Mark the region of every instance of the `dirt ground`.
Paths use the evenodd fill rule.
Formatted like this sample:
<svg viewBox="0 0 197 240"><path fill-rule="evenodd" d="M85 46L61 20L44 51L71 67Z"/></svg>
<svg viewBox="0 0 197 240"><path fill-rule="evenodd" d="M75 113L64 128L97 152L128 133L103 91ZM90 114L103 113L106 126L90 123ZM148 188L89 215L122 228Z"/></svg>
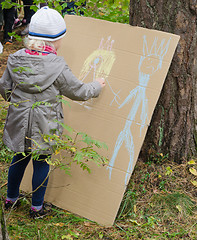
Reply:
<svg viewBox="0 0 197 240"><path fill-rule="evenodd" d="M15 37L13 40L13 44L11 45L4 45L3 42L4 41L3 38L3 31L0 31L0 42L2 43L3 47L3 52L4 53L0 54L0 77L1 77L6 67L7 61L7 57L8 59L9 54L13 53L23 47L23 41L21 37L21 41L16 41ZM20 33L25 27L24 26L20 27L12 31L14 32L18 35L20 35Z"/></svg>

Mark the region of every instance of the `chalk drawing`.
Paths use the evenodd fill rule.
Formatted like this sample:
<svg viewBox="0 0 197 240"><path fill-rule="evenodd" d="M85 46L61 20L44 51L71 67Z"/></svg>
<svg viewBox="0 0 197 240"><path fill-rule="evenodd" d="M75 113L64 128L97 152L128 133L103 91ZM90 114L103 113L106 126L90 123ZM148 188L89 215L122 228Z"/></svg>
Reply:
<svg viewBox="0 0 197 240"><path fill-rule="evenodd" d="M86 59L81 70L79 77L80 81L84 81L87 77L89 82L91 80L95 82L96 78L104 78L110 87L113 93L113 91L107 79L109 75L115 60L115 54L113 50L112 49L114 42L114 40L111 40L111 36L109 36L106 41L105 43L104 38L101 39L98 49L97 49L90 54ZM93 108L91 107L91 103L92 99L87 102L75 102L78 104L82 105L87 108L89 109Z"/></svg>
<svg viewBox="0 0 197 240"><path fill-rule="evenodd" d="M134 146L133 136L131 132L131 126L135 118L140 105L142 105L141 113L140 118L141 119L140 126L140 135L141 137L141 132L145 125L146 121L148 118L148 100L146 97L146 88L151 77L157 71L162 68L163 59L168 50L171 38L169 39L165 45L166 39L163 39L158 47L158 39L156 36L149 51L146 36L143 36L143 56L141 56L140 61L138 66L139 76L139 85L135 89L131 90L130 94L126 97L122 104L119 104L119 109L123 107L126 103L127 105L133 98L133 104L129 114L126 121L124 129L120 133L116 141L113 154L108 166L109 174L109 178L110 180L115 161L119 151L123 143L124 142L129 154L129 162L125 178L125 184L127 184L128 178L131 173L133 168L134 154L135 149Z"/></svg>

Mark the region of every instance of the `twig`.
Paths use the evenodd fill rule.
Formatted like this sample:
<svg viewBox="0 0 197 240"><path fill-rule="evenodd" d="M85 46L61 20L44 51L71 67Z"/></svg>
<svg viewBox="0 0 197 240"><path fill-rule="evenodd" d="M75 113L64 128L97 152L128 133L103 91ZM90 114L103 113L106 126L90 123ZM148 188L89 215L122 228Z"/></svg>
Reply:
<svg viewBox="0 0 197 240"><path fill-rule="evenodd" d="M3 185L1 185L0 189L1 189L9 183L8 182L4 183Z"/></svg>

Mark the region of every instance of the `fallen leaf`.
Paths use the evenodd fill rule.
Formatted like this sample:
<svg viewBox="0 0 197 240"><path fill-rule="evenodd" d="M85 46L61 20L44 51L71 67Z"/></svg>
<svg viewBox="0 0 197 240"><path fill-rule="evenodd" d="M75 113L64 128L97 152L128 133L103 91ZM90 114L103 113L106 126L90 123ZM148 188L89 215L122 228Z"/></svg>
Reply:
<svg viewBox="0 0 197 240"><path fill-rule="evenodd" d="M191 181L192 184L196 187L197 187L197 181Z"/></svg>
<svg viewBox="0 0 197 240"><path fill-rule="evenodd" d="M130 219L132 220L129 221L135 225L139 225L137 226L141 225L135 220Z"/></svg>
<svg viewBox="0 0 197 240"><path fill-rule="evenodd" d="M196 164L196 163L193 159L189 161L188 164L191 165Z"/></svg>
<svg viewBox="0 0 197 240"><path fill-rule="evenodd" d="M176 205L176 209L177 208L179 212L182 212L182 207L180 205Z"/></svg>
<svg viewBox="0 0 197 240"><path fill-rule="evenodd" d="M76 148L75 147L71 147L70 149L72 152L76 152Z"/></svg>
<svg viewBox="0 0 197 240"><path fill-rule="evenodd" d="M136 213L137 212L137 208L135 204L134 206L134 212Z"/></svg>
<svg viewBox="0 0 197 240"><path fill-rule="evenodd" d="M197 176L197 170L194 168L190 168L189 170L193 175Z"/></svg>
<svg viewBox="0 0 197 240"><path fill-rule="evenodd" d="M61 223L53 223L54 226L57 226L62 227L66 224L59 222Z"/></svg>
<svg viewBox="0 0 197 240"><path fill-rule="evenodd" d="M158 190L157 189L153 189L153 193L158 193Z"/></svg>
<svg viewBox="0 0 197 240"><path fill-rule="evenodd" d="M68 235L64 235L60 238L63 239L73 240L73 239L69 233Z"/></svg>
<svg viewBox="0 0 197 240"><path fill-rule="evenodd" d="M89 227L91 226L90 222L84 222L84 226Z"/></svg>

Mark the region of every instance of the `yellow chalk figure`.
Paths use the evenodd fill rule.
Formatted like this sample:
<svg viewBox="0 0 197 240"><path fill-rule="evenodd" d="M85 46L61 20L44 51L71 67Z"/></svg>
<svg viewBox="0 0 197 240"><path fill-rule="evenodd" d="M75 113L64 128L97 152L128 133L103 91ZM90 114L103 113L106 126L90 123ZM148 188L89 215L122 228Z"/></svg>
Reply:
<svg viewBox="0 0 197 240"><path fill-rule="evenodd" d="M104 38L102 38L98 49L95 50L92 54L88 56L84 63L84 64L80 73L79 80L84 81L87 77L94 80L97 78L105 78L105 81L109 75L115 60L115 54L113 50L112 52L112 48L114 41L115 40L111 40L111 36L106 40L108 41L104 42Z"/></svg>
<svg viewBox="0 0 197 240"><path fill-rule="evenodd" d="M114 51L112 49L113 43L114 45L114 40L111 40L111 36L109 36L105 43L103 38L101 39L99 47L89 55L86 59L84 63L81 71L79 77L80 80L83 81L88 77L88 81L93 81L97 79L98 78L104 78L106 83L108 83L109 86L112 92L116 95L113 91L107 79L110 73L115 60L116 59ZM92 109L91 108L91 106L90 106L93 101L93 99L90 100L86 102L75 102L78 104L82 105L86 108Z"/></svg>

